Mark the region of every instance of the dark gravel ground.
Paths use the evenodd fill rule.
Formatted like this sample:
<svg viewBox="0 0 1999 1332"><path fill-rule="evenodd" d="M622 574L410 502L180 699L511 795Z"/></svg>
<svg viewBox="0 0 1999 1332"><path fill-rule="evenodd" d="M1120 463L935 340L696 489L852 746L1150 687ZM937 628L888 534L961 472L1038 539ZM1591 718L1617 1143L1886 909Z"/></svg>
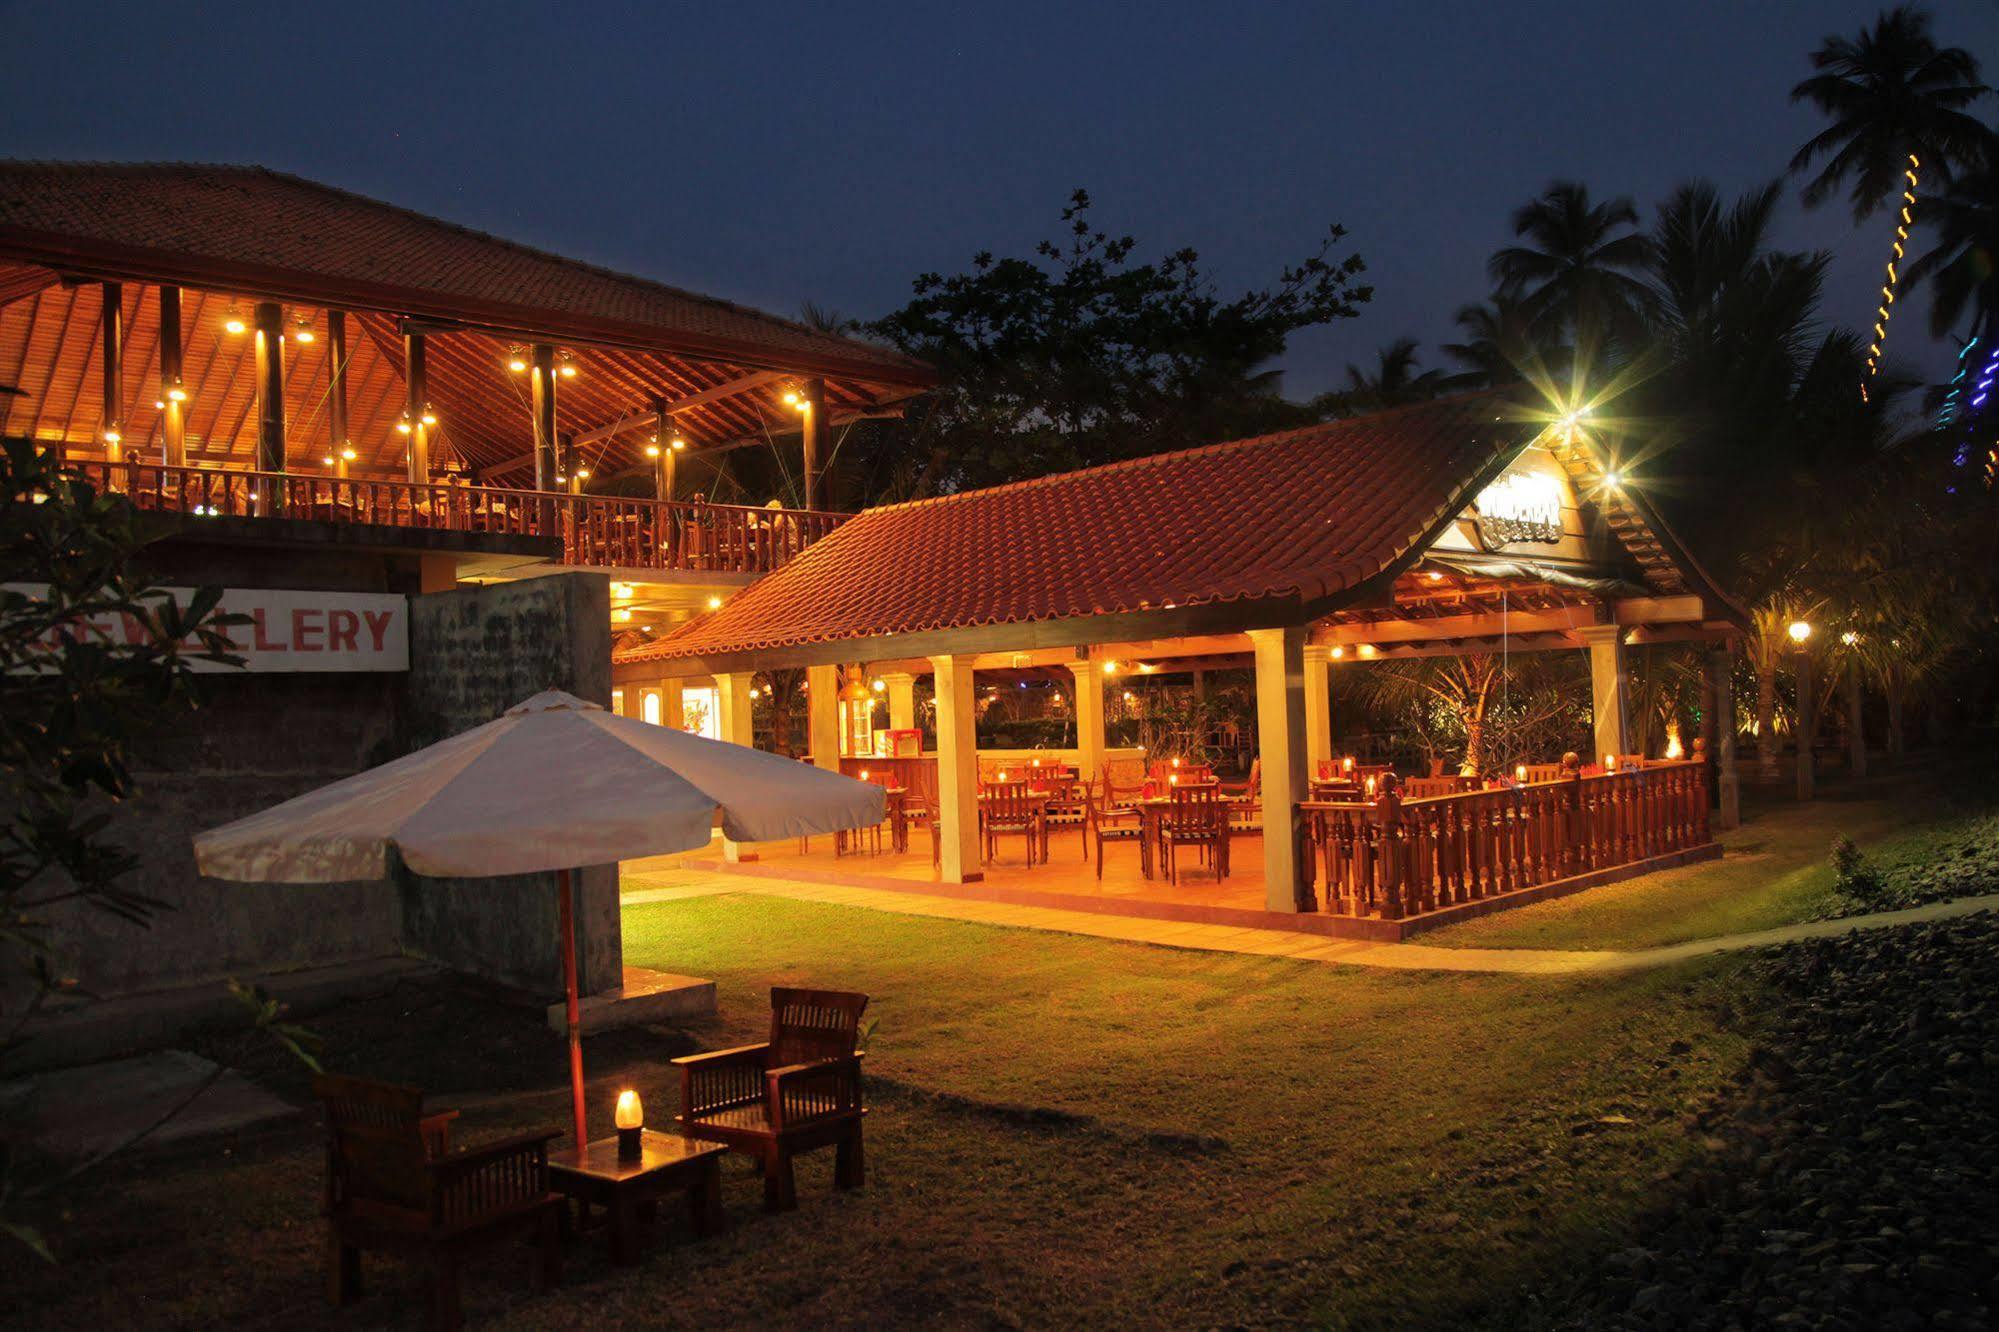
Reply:
<svg viewBox="0 0 1999 1332"><path fill-rule="evenodd" d="M1999 892L1999 814L1985 814L1966 809L1963 818L1948 824L1949 832L1921 840L1904 853L1882 860L1861 856L1859 883L1842 880L1835 908L1824 914L1835 918L1903 908ZM1939 797L1946 816L1968 805L1968 793Z"/></svg>
<svg viewBox="0 0 1999 1332"><path fill-rule="evenodd" d="M1497 1325L1572 1328L1990 1329L1999 1310L1999 916L1989 912L1938 923L1871 931L1766 950L1749 965L1745 990L1763 1011L1740 1015L1758 1041L1739 1086L1687 1126L1704 1137L1707 1153L1666 1185L1669 1201L1643 1220L1631 1243L1573 1277L1544 1281L1515 1308L1497 1311Z"/></svg>

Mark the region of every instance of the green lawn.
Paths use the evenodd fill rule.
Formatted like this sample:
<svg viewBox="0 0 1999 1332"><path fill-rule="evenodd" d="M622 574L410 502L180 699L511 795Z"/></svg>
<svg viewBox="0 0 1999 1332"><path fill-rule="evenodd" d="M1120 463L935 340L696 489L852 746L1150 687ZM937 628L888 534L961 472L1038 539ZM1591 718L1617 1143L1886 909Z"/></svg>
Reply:
<svg viewBox="0 0 1999 1332"><path fill-rule="evenodd" d="M832 1194L829 1152L802 1163L798 1213L765 1218L755 1175L736 1165L725 1174L730 1231L696 1244L677 1232L636 1271L610 1269L594 1243L577 1246L563 1290L531 1299L518 1261L504 1257L468 1275L471 1318L503 1327L877 1325L919 1320L953 1326L1212 1325L1306 1318L1365 1327L1453 1319L1621 1238L1664 1170L1700 1146L1685 1119L1744 1059L1730 1015L1746 1007L1733 961L1604 979L1395 974L1281 960L1200 953L733 894L628 909L627 960L717 978L722 1016L690 1034L708 1048L757 1036L772 982L860 988L873 994L868 1188ZM319 1304L318 1148L305 1128L108 1168L77 1194L67 1216L44 1218L65 1260L56 1271L0 1252L0 1278L42 1326L414 1326L414 1279L385 1266L366 1304L338 1314ZM318 1018L336 1067L429 1082L439 1104L466 1104L465 1139L563 1119L559 1043L532 1015L456 995L433 1001L398 991L356 1014ZM664 1062L688 1037L663 1031L613 1034L588 1041L592 1114L602 1121L618 1085L636 1085L659 1120L678 1098ZM240 1036L213 1047L294 1094L302 1076Z"/></svg>
<svg viewBox="0 0 1999 1332"><path fill-rule="evenodd" d="M867 1189L833 1194L828 1152L801 1163L799 1212L766 1218L753 1170L733 1164L725 1176L728 1233L692 1243L676 1217L667 1241L636 1270L613 1270L594 1241L575 1246L562 1290L530 1298L518 1258L501 1254L468 1274L466 1297L473 1321L499 1327L937 1325L1232 1325L1304 1320L1354 1327L1502 1323L1524 1306L1518 1297L1632 1242L1637 1215L1664 1195L1671 1168L1710 1147L1694 1116L1741 1070L1762 999L1736 956L1601 978L1407 973L1162 948L733 893L626 909L628 962L717 978L721 1016L690 1029L612 1032L587 1041L591 1115L602 1132L617 1088L636 1085L659 1123L677 1107L669 1056L757 1038L774 982L863 989L874 996ZM412 1274L377 1264L368 1301L338 1313L320 1303L319 1152L309 1121L114 1164L88 1176L62 1209L37 1216L63 1257L54 1270L0 1246L0 1279L23 1326L415 1327L421 1311ZM1823 848L1837 830L1859 837L1889 869L1972 863L1998 823L1988 785L1958 780L1953 804L1918 790L1761 813L1722 864L1595 892L1453 931L1449 942L1616 947L1750 928L1830 909ZM460 984L408 985L314 1020L333 1068L427 1085L437 1106L463 1105L463 1140L564 1121L561 1046L538 1014ZM305 1075L267 1042L235 1032L197 1046L302 1101Z"/></svg>
<svg viewBox="0 0 1999 1332"><path fill-rule="evenodd" d="M1828 852L1835 837L1845 834L1892 877L1906 877L1975 839L1989 843L1999 828L1999 772L1984 765L1957 768L1939 777L1916 776L1871 784L1864 791L1832 785L1811 805L1751 794L1743 827L1719 837L1728 852L1722 859L1596 888L1568 897L1507 911L1421 935L1419 942L1447 947L1629 949L1665 945L1851 913L1854 907L1836 891Z"/></svg>

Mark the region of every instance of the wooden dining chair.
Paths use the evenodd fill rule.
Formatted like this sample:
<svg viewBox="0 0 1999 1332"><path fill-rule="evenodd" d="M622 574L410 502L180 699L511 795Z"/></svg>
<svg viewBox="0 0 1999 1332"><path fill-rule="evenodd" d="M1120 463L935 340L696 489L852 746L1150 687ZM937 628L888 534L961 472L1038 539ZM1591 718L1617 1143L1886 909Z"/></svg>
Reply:
<svg viewBox="0 0 1999 1332"><path fill-rule="evenodd" d="M1231 823L1235 830L1244 832L1258 830L1261 825L1261 758L1252 759L1246 779L1240 783L1221 783L1217 788L1222 798L1227 804Z"/></svg>
<svg viewBox="0 0 1999 1332"><path fill-rule="evenodd" d="M1046 861L1046 814L1043 799L1031 793L1025 779L994 783L988 786L982 808L986 858L989 862L997 858L998 839L1003 835L1018 834L1025 838L1027 865L1035 865L1038 850L1042 861Z"/></svg>
<svg viewBox="0 0 1999 1332"><path fill-rule="evenodd" d="M1044 799L1044 824L1047 833L1072 828L1078 832L1082 856L1087 862L1090 852L1089 809L1084 797L1086 788L1076 778L1065 775L1043 777L1042 792Z"/></svg>
<svg viewBox="0 0 1999 1332"><path fill-rule="evenodd" d="M1085 789L1084 798L1086 812L1085 831L1086 845L1093 843L1095 848L1096 876L1100 882L1103 876L1104 846L1107 841L1141 841L1144 832L1142 812L1135 803L1119 805L1110 803L1108 797L1093 786ZM1108 777L1103 785L1108 789Z"/></svg>
<svg viewBox="0 0 1999 1332"><path fill-rule="evenodd" d="M1212 866L1218 882L1228 876L1229 825L1226 806L1213 784L1175 786L1170 803L1162 813L1159 841L1165 857L1169 882L1177 887L1177 854L1180 846L1195 846L1200 862Z"/></svg>

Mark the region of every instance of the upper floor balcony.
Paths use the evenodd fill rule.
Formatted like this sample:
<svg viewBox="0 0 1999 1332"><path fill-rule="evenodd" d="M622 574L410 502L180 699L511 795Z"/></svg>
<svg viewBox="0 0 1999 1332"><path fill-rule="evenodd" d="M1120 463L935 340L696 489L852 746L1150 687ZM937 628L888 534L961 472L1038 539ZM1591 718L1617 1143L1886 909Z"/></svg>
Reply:
<svg viewBox="0 0 1999 1332"><path fill-rule="evenodd" d="M455 480L424 483L81 459L70 464L98 490L125 494L139 510L197 518L282 518L332 523L560 539L562 564L630 573L665 572L759 575L775 571L839 524L848 515L819 511L548 492L474 485Z"/></svg>

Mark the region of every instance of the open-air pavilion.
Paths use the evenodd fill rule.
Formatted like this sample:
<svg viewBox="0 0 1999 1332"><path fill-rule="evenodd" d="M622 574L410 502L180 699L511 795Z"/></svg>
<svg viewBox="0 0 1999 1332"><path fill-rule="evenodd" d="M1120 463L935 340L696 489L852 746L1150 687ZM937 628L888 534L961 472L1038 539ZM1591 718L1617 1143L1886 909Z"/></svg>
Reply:
<svg viewBox="0 0 1999 1332"><path fill-rule="evenodd" d="M0 431L54 448L102 487L127 493L141 508L225 528L240 519L336 524L382 548L412 529L508 539L438 568L425 589L573 566L602 569L618 582L620 620L665 624L775 567L841 521L820 491L835 432L859 418L894 414L935 375L903 355L707 296L593 266L280 172L255 167L0 161L0 386ZM704 502L733 450L782 446L800 482L787 510Z"/></svg>
<svg viewBox="0 0 1999 1332"><path fill-rule="evenodd" d="M1125 849L1100 889L1065 837L1040 866L996 871L1007 889L1091 892L1152 915L1219 906L1292 916L1301 927L1398 936L1410 923L1710 854L1710 794L1726 827L1737 811L1732 727L1687 759L1632 754L1626 732L1627 646L1688 641L1709 645L1708 687L1727 715L1731 651L1745 621L1632 486L1621 482L1584 421L1527 420L1498 395L1481 394L1273 435L865 512L730 603L616 659L625 708L712 682L724 737L749 744L753 674L806 668L811 761L892 782L935 821L935 866L922 838L880 867L903 882L953 891L986 875L980 828L982 789L1014 755L982 762L974 738L978 672L1057 666L1073 674L1078 776L1103 788L1116 762L1105 749L1105 686L1122 670L1246 658L1254 664L1259 782L1233 802L1232 826L1261 845L1238 847L1234 882L1162 884L1149 874L1149 843ZM1590 655L1596 755L1564 772L1552 754L1532 771L1397 794L1343 787L1328 712L1330 672L1398 658L1501 649L1513 652L1576 650ZM855 748L840 711L842 668L859 665L888 692L891 733L912 729L915 677L934 680L936 753L893 756ZM766 855L797 871L797 847L724 848L730 860ZM818 846L806 856L831 869L834 847Z"/></svg>

